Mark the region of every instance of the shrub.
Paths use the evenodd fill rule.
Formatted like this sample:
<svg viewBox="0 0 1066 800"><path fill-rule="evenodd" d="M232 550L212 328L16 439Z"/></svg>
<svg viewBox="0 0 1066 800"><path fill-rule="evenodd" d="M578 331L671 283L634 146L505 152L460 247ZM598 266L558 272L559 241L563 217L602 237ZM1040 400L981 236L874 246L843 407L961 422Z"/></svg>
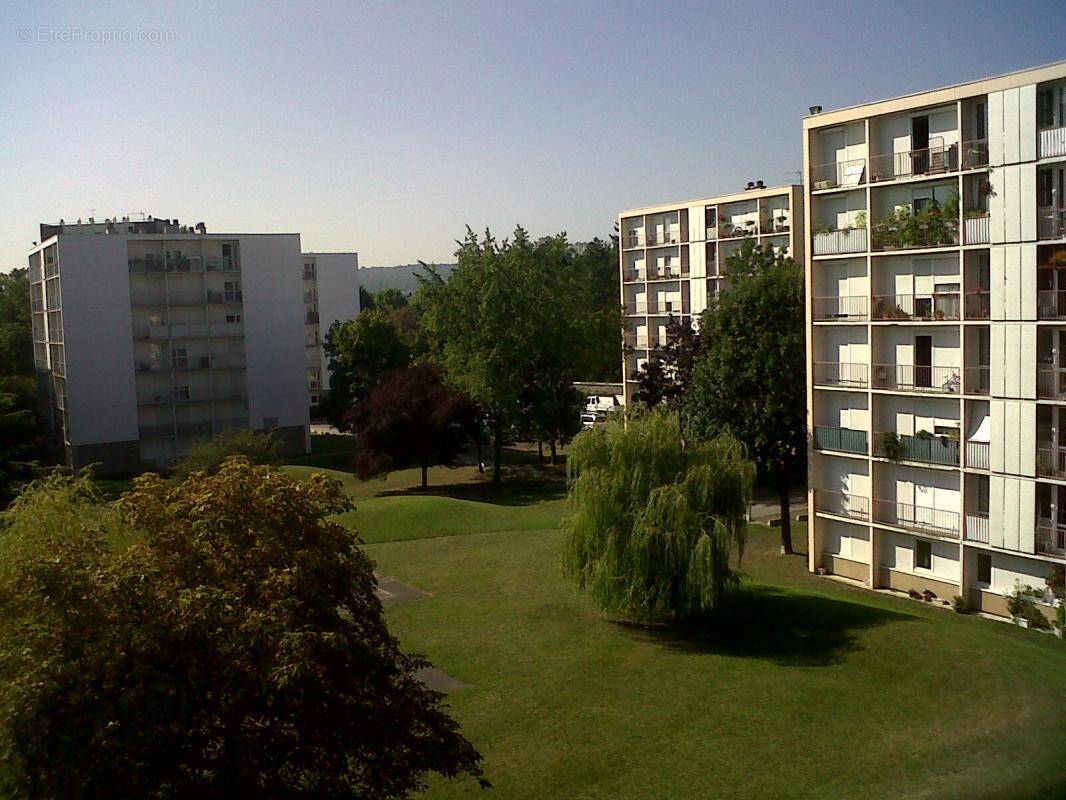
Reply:
<svg viewBox="0 0 1066 800"><path fill-rule="evenodd" d="M215 474L226 459L233 456L243 456L254 464L279 464L282 458L280 443L269 433L256 432L249 429L231 429L193 444L187 454L175 462L171 467L171 473L181 481L193 472L200 471Z"/></svg>
<svg viewBox="0 0 1066 800"><path fill-rule="evenodd" d="M1017 583L1014 591L1006 595L1007 607L1012 618L1026 620L1031 627L1047 631L1051 626L1044 614L1037 608L1033 594L1026 588Z"/></svg>

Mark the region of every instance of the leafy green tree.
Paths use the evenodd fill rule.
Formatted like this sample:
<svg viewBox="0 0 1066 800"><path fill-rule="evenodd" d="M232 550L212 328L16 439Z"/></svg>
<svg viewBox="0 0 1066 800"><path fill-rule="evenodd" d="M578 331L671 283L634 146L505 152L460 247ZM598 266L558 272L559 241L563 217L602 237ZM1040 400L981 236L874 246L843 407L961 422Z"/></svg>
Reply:
<svg viewBox="0 0 1066 800"><path fill-rule="evenodd" d="M406 367L411 362L412 352L393 320L391 312L387 309L376 307L352 320L334 323L329 330L324 341L324 350L330 361L330 388L323 399L320 407L334 425L342 426L344 414L360 400L366 397L374 386L389 372Z"/></svg>
<svg viewBox="0 0 1066 800"><path fill-rule="evenodd" d="M374 294L368 290L365 286L359 286L359 307L361 313L373 310L375 306Z"/></svg>
<svg viewBox="0 0 1066 800"><path fill-rule="evenodd" d="M13 270L6 274L0 273L0 376L32 376L34 372L34 362L30 312L30 289L28 272L25 268Z"/></svg>
<svg viewBox="0 0 1066 800"><path fill-rule="evenodd" d="M577 371L581 380L613 382L620 380L622 356L620 332L622 325L622 316L619 280L619 258L617 237L613 235L608 242L598 238L573 248L569 268L573 281L574 293L570 299L581 322L587 327Z"/></svg>
<svg viewBox="0 0 1066 800"><path fill-rule="evenodd" d="M32 479L37 472L38 463L45 453L43 438L43 427L37 407L37 387L34 377L14 376L0 376L0 507L7 503L22 484Z"/></svg>
<svg viewBox="0 0 1066 800"><path fill-rule="evenodd" d="M392 799L422 790L427 773L481 776L480 757L442 707L442 695L423 686L416 674L427 662L403 653L387 629L369 558L347 530L329 518L351 507L338 482L318 474L303 482L274 469L234 457L212 475L197 473L179 485L147 474L113 506L102 506L87 478L54 476L27 489L3 517L5 532L0 543L0 747L5 756L0 788L5 796L71 800L86 798L347 798Z"/></svg>
<svg viewBox="0 0 1066 800"><path fill-rule="evenodd" d="M408 306L409 302L408 298L400 289L393 287L389 287L374 294L373 302L374 308L395 311Z"/></svg>
<svg viewBox="0 0 1066 800"><path fill-rule="evenodd" d="M280 464L282 460L282 451L280 443L268 433L257 432L249 429L230 429L192 445L188 452L171 466L171 474L180 480L184 480L193 472L200 471L214 474L227 459L233 456L243 456L254 464Z"/></svg>
<svg viewBox="0 0 1066 800"><path fill-rule="evenodd" d="M694 445L683 442L677 412L655 411L630 415L628 422L616 418L579 435L572 443L567 464L571 479L569 493L574 513L564 523L564 570L607 611L644 621L679 621L712 612L739 586L739 576L729 561L735 548L739 560L745 539L745 514L750 497L754 468L744 457L741 445L727 434Z"/></svg>
<svg viewBox="0 0 1066 800"><path fill-rule="evenodd" d="M671 315L666 322L666 344L657 357L646 362L637 374L638 390L633 398L649 408L664 404L672 408L683 407L685 389L691 381L692 371L701 352L703 338L690 321L676 318Z"/></svg>
<svg viewBox="0 0 1066 800"><path fill-rule="evenodd" d="M726 289L702 317L703 355L698 359L685 395L685 414L690 435L707 438L727 429L742 442L764 477L775 484L780 499L782 551L792 553L789 494L792 480L801 475L806 463L805 362L803 290L803 270L792 260L748 241L727 262Z"/></svg>

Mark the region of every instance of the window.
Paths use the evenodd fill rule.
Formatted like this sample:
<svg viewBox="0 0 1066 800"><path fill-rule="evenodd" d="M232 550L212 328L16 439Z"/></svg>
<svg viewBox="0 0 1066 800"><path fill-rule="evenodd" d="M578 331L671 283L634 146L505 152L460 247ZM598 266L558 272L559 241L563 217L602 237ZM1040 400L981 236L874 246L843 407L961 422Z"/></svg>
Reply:
<svg viewBox="0 0 1066 800"><path fill-rule="evenodd" d="M184 368L188 366L188 356L186 348L175 348L171 350L172 360L172 368Z"/></svg>
<svg viewBox="0 0 1066 800"><path fill-rule="evenodd" d="M991 555L986 553L977 553L977 582L986 585L991 585L992 569L992 562Z"/></svg>
<svg viewBox="0 0 1066 800"><path fill-rule="evenodd" d="M315 264L312 262L308 262L303 265L303 275L304 279L311 279L315 278Z"/></svg>
<svg viewBox="0 0 1066 800"><path fill-rule="evenodd" d="M228 313L226 316L226 323L237 323L241 322L241 313Z"/></svg>
<svg viewBox="0 0 1066 800"><path fill-rule="evenodd" d="M190 391L190 387L186 385L175 387L175 398L180 401L189 401L191 396Z"/></svg>
<svg viewBox="0 0 1066 800"><path fill-rule="evenodd" d="M226 302L242 302L242 295L239 281L226 281L224 284L224 293Z"/></svg>
<svg viewBox="0 0 1066 800"><path fill-rule="evenodd" d="M916 540L915 547L915 568L928 570L931 569L931 543L924 540Z"/></svg>
<svg viewBox="0 0 1066 800"><path fill-rule="evenodd" d="M985 475L978 475L977 478L976 504L978 513L987 516L989 513L989 495L990 483L989 476Z"/></svg>

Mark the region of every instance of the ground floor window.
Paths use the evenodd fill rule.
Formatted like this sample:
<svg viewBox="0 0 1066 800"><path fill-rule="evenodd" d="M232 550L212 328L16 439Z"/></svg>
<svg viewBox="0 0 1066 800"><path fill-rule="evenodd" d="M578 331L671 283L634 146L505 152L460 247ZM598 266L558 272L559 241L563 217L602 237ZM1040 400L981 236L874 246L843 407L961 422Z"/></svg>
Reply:
<svg viewBox="0 0 1066 800"><path fill-rule="evenodd" d="M923 569L931 569L931 543L923 540L917 540L915 547L915 567Z"/></svg>
<svg viewBox="0 0 1066 800"><path fill-rule="evenodd" d="M977 582L984 584L991 585L992 569L992 560L990 554L980 553L977 556Z"/></svg>

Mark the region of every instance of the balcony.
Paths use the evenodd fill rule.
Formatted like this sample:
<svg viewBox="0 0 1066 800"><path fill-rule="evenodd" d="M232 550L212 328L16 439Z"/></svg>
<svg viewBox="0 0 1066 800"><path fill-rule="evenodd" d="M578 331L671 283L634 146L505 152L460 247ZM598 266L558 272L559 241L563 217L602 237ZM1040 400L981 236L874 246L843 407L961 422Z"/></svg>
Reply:
<svg viewBox="0 0 1066 800"><path fill-rule="evenodd" d="M222 292L218 291L208 291L206 294L206 302L210 304L237 304L243 302L243 293L239 290L227 290Z"/></svg>
<svg viewBox="0 0 1066 800"><path fill-rule="evenodd" d="M965 217L964 222L964 244L969 245L984 244L988 244L990 240L989 213L984 213Z"/></svg>
<svg viewBox="0 0 1066 800"><path fill-rule="evenodd" d="M965 537L967 541L971 541L988 544L989 542L989 518L987 514L975 513L965 515Z"/></svg>
<svg viewBox="0 0 1066 800"><path fill-rule="evenodd" d="M1066 368L1044 367L1037 370L1037 398L1042 399L1048 399L1053 400L1066 399Z"/></svg>
<svg viewBox="0 0 1066 800"><path fill-rule="evenodd" d="M928 148L878 155L871 158L870 181L872 183L904 178L940 175L958 170L958 146L954 144L946 146L942 144L936 144Z"/></svg>
<svg viewBox="0 0 1066 800"><path fill-rule="evenodd" d="M976 366L964 368L964 379L963 383L964 393L975 395L989 395L990 391L990 366Z"/></svg>
<svg viewBox="0 0 1066 800"><path fill-rule="evenodd" d="M897 461L910 461L949 466L959 466L959 440L945 436L897 434L893 432L875 432L875 455Z"/></svg>
<svg viewBox="0 0 1066 800"><path fill-rule="evenodd" d="M875 224L873 228L873 251L890 251L957 246L958 240L957 220L942 214L928 215L926 219L922 219L924 212L917 214L897 214Z"/></svg>
<svg viewBox="0 0 1066 800"><path fill-rule="evenodd" d="M1046 128L1038 131L1038 159L1066 156L1066 126L1060 127Z"/></svg>
<svg viewBox="0 0 1066 800"><path fill-rule="evenodd" d="M1038 207L1037 214L1037 238L1042 240L1066 238L1066 208L1049 207Z"/></svg>
<svg viewBox="0 0 1066 800"><path fill-rule="evenodd" d="M906 295L875 295L873 299L873 320L911 320L934 321L951 321L960 319L961 297L959 292L939 292L932 294Z"/></svg>
<svg viewBox="0 0 1066 800"><path fill-rule="evenodd" d="M628 283L645 282L645 272L642 270L633 269L623 271L623 281Z"/></svg>
<svg viewBox="0 0 1066 800"><path fill-rule="evenodd" d="M670 230L668 231L652 232L647 235L647 247L653 247L671 246L682 243L683 238L679 230Z"/></svg>
<svg viewBox="0 0 1066 800"><path fill-rule="evenodd" d="M1035 553L1061 558L1066 557L1066 525L1044 518L1039 518L1037 522L1035 540Z"/></svg>
<svg viewBox="0 0 1066 800"><path fill-rule="evenodd" d="M824 255L837 255L866 252L868 248L867 230L863 227L819 232L815 233L812 240L813 254L817 256Z"/></svg>
<svg viewBox="0 0 1066 800"><path fill-rule="evenodd" d="M865 184L865 170L866 162L865 158L833 162L812 166L810 176L811 184L814 191L826 190L837 188L851 188Z"/></svg>
<svg viewBox="0 0 1066 800"><path fill-rule="evenodd" d="M1039 320L1051 320L1066 319L1066 291L1060 290L1041 290L1037 292L1038 307L1037 312Z"/></svg>
<svg viewBox="0 0 1066 800"><path fill-rule="evenodd" d="M955 511L920 506L889 500L874 500L874 521L884 524L936 537L954 539L960 539L960 514Z"/></svg>
<svg viewBox="0 0 1066 800"><path fill-rule="evenodd" d="M627 315L660 315L688 313L681 301L666 301L662 302L634 302L627 304Z"/></svg>
<svg viewBox="0 0 1066 800"><path fill-rule="evenodd" d="M648 281L663 280L676 280L689 277L689 271L687 266L676 265L666 266L660 268L653 268L648 270Z"/></svg>
<svg viewBox="0 0 1066 800"><path fill-rule="evenodd" d="M892 390L899 390L951 394L959 394L961 387L960 369L956 367L902 365L889 364L874 364L874 388Z"/></svg>
<svg viewBox="0 0 1066 800"><path fill-rule="evenodd" d="M867 319L867 296L828 296L812 298L812 310L813 318L817 321L832 321L863 320Z"/></svg>
<svg viewBox="0 0 1066 800"><path fill-rule="evenodd" d="M645 239L643 231L637 231L624 235L622 243L623 249L634 249L644 247L644 243Z"/></svg>
<svg viewBox="0 0 1066 800"><path fill-rule="evenodd" d="M990 469L990 462L989 458L990 446L988 442L966 441L966 466L969 468L986 470Z"/></svg>
<svg viewBox="0 0 1066 800"><path fill-rule="evenodd" d="M1047 477L1066 481L1066 447L1055 446L1047 443L1038 443L1037 456L1037 474L1042 477Z"/></svg>
<svg viewBox="0 0 1066 800"><path fill-rule="evenodd" d="M242 323L184 323L169 325L162 324L158 325L149 324L135 327L133 335L135 339L144 340L154 340L212 338L241 337L244 332Z"/></svg>
<svg viewBox="0 0 1066 800"><path fill-rule="evenodd" d="M817 450L831 450L866 455L868 451L867 444L867 432L863 430L858 430L843 428L816 426L814 430L814 443Z"/></svg>
<svg viewBox="0 0 1066 800"><path fill-rule="evenodd" d="M870 503L868 498L848 493L844 493L815 489L814 494L815 513L823 513L865 521L870 520Z"/></svg>
<svg viewBox="0 0 1066 800"><path fill-rule="evenodd" d="M962 149L962 169L967 170L984 168L989 165L989 147L987 138L963 142Z"/></svg>
<svg viewBox="0 0 1066 800"><path fill-rule="evenodd" d="M197 422L179 422L176 426L176 431L178 436L204 436L212 434L212 423L209 421L199 421Z"/></svg>
<svg viewBox="0 0 1066 800"><path fill-rule="evenodd" d="M169 424L143 425L139 427L139 437L143 439L149 438L172 437L174 434L174 425Z"/></svg>
<svg viewBox="0 0 1066 800"><path fill-rule="evenodd" d="M965 319L970 320L986 320L990 318L990 292L987 290L977 290L979 291L966 292L964 298L964 305Z"/></svg>
<svg viewBox="0 0 1066 800"><path fill-rule="evenodd" d="M647 334L639 335L627 332L624 336L624 343L628 348L645 350L652 349L658 349L665 346L665 342L657 338L650 338Z"/></svg>
<svg viewBox="0 0 1066 800"><path fill-rule="evenodd" d="M866 363L827 362L813 362L813 381L816 386L836 386L850 388L867 388L869 384L869 369Z"/></svg>

